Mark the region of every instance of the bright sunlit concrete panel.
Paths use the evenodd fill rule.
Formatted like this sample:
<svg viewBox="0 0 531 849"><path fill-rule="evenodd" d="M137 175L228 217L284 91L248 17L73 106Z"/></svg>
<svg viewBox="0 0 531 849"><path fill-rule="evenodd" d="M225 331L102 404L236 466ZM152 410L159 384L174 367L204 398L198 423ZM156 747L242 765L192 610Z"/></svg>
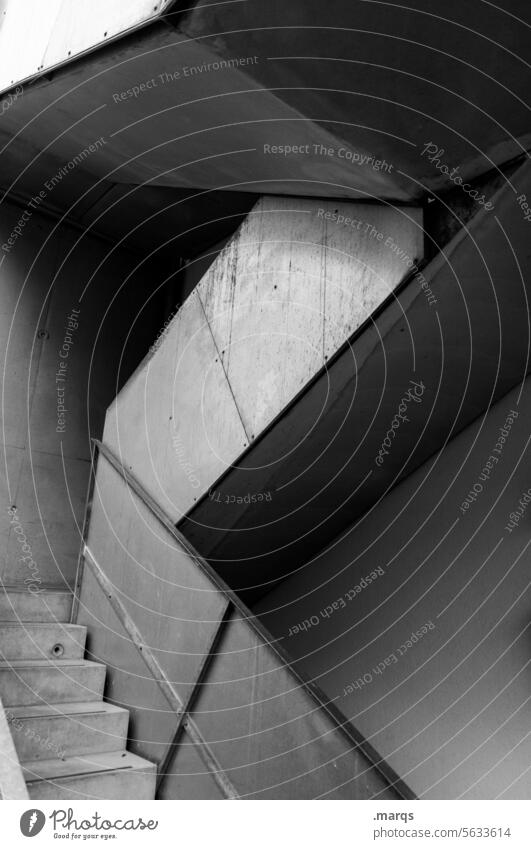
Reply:
<svg viewBox="0 0 531 849"><path fill-rule="evenodd" d="M0 90L4 90L17 83L55 66L159 15L168 5L169 0L158 0L154 5L153 0L130 0L126 3L110 3L105 0L93 0L89 3L82 3L70 0L5 0L0 5Z"/></svg>

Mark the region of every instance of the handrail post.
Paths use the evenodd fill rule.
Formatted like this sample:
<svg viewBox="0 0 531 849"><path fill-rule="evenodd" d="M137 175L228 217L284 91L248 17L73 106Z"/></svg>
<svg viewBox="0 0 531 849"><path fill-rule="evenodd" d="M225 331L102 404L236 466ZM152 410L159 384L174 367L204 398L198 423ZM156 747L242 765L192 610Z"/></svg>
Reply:
<svg viewBox="0 0 531 849"><path fill-rule="evenodd" d="M81 589L83 579L84 561L84 548L87 541L90 522L90 518L93 495L95 485L96 469L95 462L99 444L97 440L91 438L90 451L90 471L87 489L80 544L80 548L78 558L73 593L73 598L70 616L70 623L75 625L78 613Z"/></svg>

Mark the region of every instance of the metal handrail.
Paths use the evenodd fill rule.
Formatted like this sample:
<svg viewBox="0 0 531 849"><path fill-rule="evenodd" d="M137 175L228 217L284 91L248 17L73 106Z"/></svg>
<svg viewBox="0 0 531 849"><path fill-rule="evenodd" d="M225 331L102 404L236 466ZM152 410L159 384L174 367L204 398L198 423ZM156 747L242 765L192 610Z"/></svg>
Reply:
<svg viewBox="0 0 531 849"><path fill-rule="evenodd" d="M386 761L328 698L318 685L304 677L301 672L293 667L291 657L278 644L256 616L214 570L210 564L201 556L177 528L172 520L137 479L114 454L110 448L97 439L92 439L94 446L105 458L136 495L186 552L196 565L226 599L241 615L251 628L291 672L300 685L329 717L338 731L365 756L371 765L397 793L403 799L411 800L418 798L407 784ZM77 585L81 584L82 576L79 574Z"/></svg>
<svg viewBox="0 0 531 849"><path fill-rule="evenodd" d="M168 678L159 662L116 592L112 583L86 544L83 550L83 562L88 562L94 576L123 627L151 673L153 680L160 689L174 713L177 724L171 741L160 765L157 783L157 792L165 777L169 759L185 727L192 741L198 748L199 754L224 797L228 799L239 798L238 791L219 762L212 748L204 738L191 715L193 704L202 681L203 672L207 669L212 655L209 651L204 656L199 673L199 678L184 704L175 687ZM221 620L218 625L217 634L221 629L225 620Z"/></svg>

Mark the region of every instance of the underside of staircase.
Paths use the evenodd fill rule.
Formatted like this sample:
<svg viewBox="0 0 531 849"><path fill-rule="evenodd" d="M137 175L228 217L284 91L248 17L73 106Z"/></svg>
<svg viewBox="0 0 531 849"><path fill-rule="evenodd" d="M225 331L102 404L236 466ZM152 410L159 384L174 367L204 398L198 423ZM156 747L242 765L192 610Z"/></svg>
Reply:
<svg viewBox="0 0 531 849"><path fill-rule="evenodd" d="M30 593L27 589L5 588L0 594L0 694L30 799L153 799L155 794L156 766L126 750L130 712L103 700L106 669L105 665L84 659L86 627L69 624L72 594L53 589Z"/></svg>

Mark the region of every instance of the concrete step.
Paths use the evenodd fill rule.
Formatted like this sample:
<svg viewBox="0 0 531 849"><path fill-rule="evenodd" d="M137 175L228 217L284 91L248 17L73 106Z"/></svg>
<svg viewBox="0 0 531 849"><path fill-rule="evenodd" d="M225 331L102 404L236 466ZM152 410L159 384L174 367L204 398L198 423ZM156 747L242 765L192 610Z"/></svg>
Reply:
<svg viewBox="0 0 531 849"><path fill-rule="evenodd" d="M55 704L62 703L96 701L102 698L106 669L103 664L81 660L17 660L8 662L0 662L0 697L5 707L39 704Z"/></svg>
<svg viewBox="0 0 531 849"><path fill-rule="evenodd" d="M81 659L84 655L86 635L86 628L83 626L49 622L45 623L37 623L27 622L20 624L13 622L0 622L0 659L8 660L21 659Z"/></svg>
<svg viewBox="0 0 531 849"><path fill-rule="evenodd" d="M72 602L72 593L64 590L49 588L40 589L38 593L33 593L22 587L4 587L0 588L0 621L64 622L69 620Z"/></svg>
<svg viewBox="0 0 531 849"><path fill-rule="evenodd" d="M155 765L127 751L111 751L107 753L68 758L63 761L55 759L23 763L22 767L30 798L37 800L68 800L101 799L117 800L136 799L151 800L155 797L156 769Z"/></svg>
<svg viewBox="0 0 531 849"><path fill-rule="evenodd" d="M60 704L48 706L9 707L6 712L13 739L20 761L34 761L55 759L64 759L69 757L125 749L129 717L129 711L101 701L100 702Z"/></svg>

